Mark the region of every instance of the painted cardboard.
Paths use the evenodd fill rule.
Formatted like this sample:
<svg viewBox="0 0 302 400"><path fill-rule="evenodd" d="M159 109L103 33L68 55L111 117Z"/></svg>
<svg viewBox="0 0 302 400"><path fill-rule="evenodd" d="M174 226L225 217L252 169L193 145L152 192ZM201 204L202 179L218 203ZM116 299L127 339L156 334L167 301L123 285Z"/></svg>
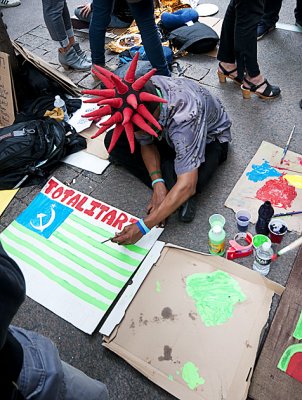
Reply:
<svg viewBox="0 0 302 400"><path fill-rule="evenodd" d="M120 356L149 379L176 397L183 400L245 400L248 392L261 332L267 320L272 299L274 293L281 295L284 288L253 271L220 257L203 255L184 249L169 246L165 246L158 261L154 265L128 308L122 321L110 336L104 338L103 345ZM237 303L230 319L220 325L207 327L198 313L194 301L186 292L186 278L195 273L210 274L218 270L224 271L238 283L247 300ZM183 369L187 361L195 364L200 378L199 383L191 389L182 377Z"/></svg>
<svg viewBox="0 0 302 400"><path fill-rule="evenodd" d="M225 202L225 206L231 208L236 212L240 209L244 208L249 210L251 214L251 222L256 223L258 216L258 210L265 200L270 200L274 208L276 214L294 211L300 211L302 202L302 156L289 150L286 154L283 164L279 164L283 153L283 148L265 141L263 141ZM300 214L283 217L279 217L286 221L289 231L302 232L302 218ZM258 192L271 182L272 190L264 196L262 200L256 197ZM290 177L296 177L296 188L291 184ZM263 175L263 180L260 173L256 176L254 171L259 171L262 167ZM252 173L255 180L250 180Z"/></svg>
<svg viewBox="0 0 302 400"><path fill-rule="evenodd" d="M14 107L13 84L10 65L9 60L9 54L2 52L0 52L0 127L5 127L10 125L14 122L15 116Z"/></svg>

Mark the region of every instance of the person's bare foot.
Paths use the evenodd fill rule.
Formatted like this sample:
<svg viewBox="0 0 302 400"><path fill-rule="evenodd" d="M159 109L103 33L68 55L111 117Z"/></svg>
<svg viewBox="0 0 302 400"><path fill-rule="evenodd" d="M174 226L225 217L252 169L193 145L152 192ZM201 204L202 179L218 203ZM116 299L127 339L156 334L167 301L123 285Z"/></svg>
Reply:
<svg viewBox="0 0 302 400"><path fill-rule="evenodd" d="M233 78L233 79L237 77L237 65L234 63L232 63L220 62L218 67L218 71L222 73L226 74L227 71L229 77ZM232 71L234 72L229 72Z"/></svg>

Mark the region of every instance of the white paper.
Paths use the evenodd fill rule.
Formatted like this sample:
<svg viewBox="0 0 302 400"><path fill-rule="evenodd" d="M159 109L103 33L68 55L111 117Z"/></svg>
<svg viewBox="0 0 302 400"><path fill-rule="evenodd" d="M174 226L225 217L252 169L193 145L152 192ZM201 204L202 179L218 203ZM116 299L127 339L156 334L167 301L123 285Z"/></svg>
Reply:
<svg viewBox="0 0 302 400"><path fill-rule="evenodd" d="M108 160L104 160L100 158L88 153L84 150L83 150L76 153L70 155L64 158L62 161L70 165L72 165L85 170L92 172L96 174L102 174L105 169L107 168L110 163Z"/></svg>
<svg viewBox="0 0 302 400"><path fill-rule="evenodd" d="M81 97L82 103L82 104L81 108L77 110L69 120L68 123L73 126L78 133L79 133L88 128L92 123L92 121L91 121L87 118L82 117L82 115L95 110L99 108L99 106L95 103L84 103L83 99L84 100L89 98L87 97Z"/></svg>

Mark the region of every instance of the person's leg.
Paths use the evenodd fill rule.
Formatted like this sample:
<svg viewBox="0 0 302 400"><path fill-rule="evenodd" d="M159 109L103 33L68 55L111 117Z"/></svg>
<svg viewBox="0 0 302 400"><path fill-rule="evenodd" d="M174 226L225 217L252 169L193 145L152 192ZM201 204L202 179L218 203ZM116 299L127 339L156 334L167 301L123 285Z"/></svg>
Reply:
<svg viewBox="0 0 302 400"><path fill-rule="evenodd" d="M114 0L93 0L93 12L90 24L89 31L90 48L91 50L92 63L97 65L104 66L105 64L105 38L106 30L111 20L111 16Z"/></svg>
<svg viewBox="0 0 302 400"><path fill-rule="evenodd" d="M58 43L59 51L59 61L65 69L72 68L76 70L83 71L90 69L91 63L88 61L78 45L74 49L75 43L74 35L69 12L66 1L64 0L42 0L44 20L52 40ZM81 51L81 55L77 53Z"/></svg>
<svg viewBox="0 0 302 400"><path fill-rule="evenodd" d="M217 140L215 140L206 145L205 152L205 161L200 166L198 170L198 180L196 190L197 193L201 193L206 185L209 181L217 169L219 165L227 159L228 147L228 143L221 143Z"/></svg>
<svg viewBox="0 0 302 400"><path fill-rule="evenodd" d="M142 38L142 42L146 52L148 58L153 67L157 69L157 74L161 75L170 76L171 74L168 65L164 56L163 50L159 35L159 32L156 25L154 15L154 5L153 0L142 0L137 3L133 3L129 4L130 11L134 18L139 29Z"/></svg>
<svg viewBox="0 0 302 400"><path fill-rule="evenodd" d="M264 12L261 21L264 25L264 26L268 28L273 26L278 22L279 18L279 13L281 9L282 4L282 0L264 0Z"/></svg>
<svg viewBox="0 0 302 400"><path fill-rule="evenodd" d="M221 83L225 82L227 77L233 80L237 83L242 83L242 79L237 78L237 67L235 58L234 41L234 35L236 19L235 2L231 0L225 14L222 27L219 48L217 58L220 62L219 61L218 74L219 80Z"/></svg>
<svg viewBox="0 0 302 400"><path fill-rule="evenodd" d="M250 78L258 76L260 71L257 59L257 26L261 18L263 11L263 0L235 0L236 13L235 36L235 53L237 62L238 76L242 79L246 71Z"/></svg>
<svg viewBox="0 0 302 400"><path fill-rule="evenodd" d="M87 16L86 14L84 17L82 10L83 12L83 6L78 6L74 11L75 16L81 21L86 22L89 24L91 20L92 16L92 11L89 12Z"/></svg>
<svg viewBox="0 0 302 400"><path fill-rule="evenodd" d="M53 40L58 43L58 47L62 48L66 48L69 44L69 39L65 28L65 24L63 16L63 11L65 7L65 0L42 0L43 12L44 20L47 28L52 39Z"/></svg>
<svg viewBox="0 0 302 400"><path fill-rule="evenodd" d="M108 391L105 384L101 382L91 378L85 374L81 371L62 361L61 362L64 375L65 393L64 400L107 400L109 399Z"/></svg>

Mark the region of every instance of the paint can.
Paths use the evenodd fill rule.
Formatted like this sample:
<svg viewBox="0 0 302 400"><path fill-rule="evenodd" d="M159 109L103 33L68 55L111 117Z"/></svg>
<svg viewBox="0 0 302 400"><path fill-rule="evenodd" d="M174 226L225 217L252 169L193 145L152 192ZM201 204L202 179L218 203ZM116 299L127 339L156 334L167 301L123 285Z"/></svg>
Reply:
<svg viewBox="0 0 302 400"><path fill-rule="evenodd" d="M269 230L269 237L272 243L280 244L284 236L288 230L288 226L287 226L286 222L281 219L272 219L269 224L268 226Z"/></svg>

